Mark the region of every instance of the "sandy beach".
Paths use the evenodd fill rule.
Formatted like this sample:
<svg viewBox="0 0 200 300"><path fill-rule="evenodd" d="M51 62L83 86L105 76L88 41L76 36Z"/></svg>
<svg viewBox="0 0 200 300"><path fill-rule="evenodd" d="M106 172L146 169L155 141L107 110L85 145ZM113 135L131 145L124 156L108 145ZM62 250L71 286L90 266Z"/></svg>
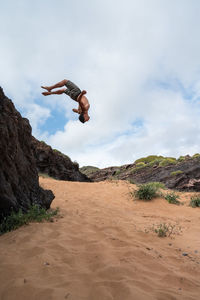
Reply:
<svg viewBox="0 0 200 300"><path fill-rule="evenodd" d="M169 203L163 198L157 198L149 202L145 202L133 199L131 192L137 187L125 181L108 181L96 183L86 183L59 181L47 178L40 178L40 185L46 189L51 189L55 195L52 208L59 207L60 211L54 222L34 223L4 235L0 237L0 300L39 300L58 300L62 299L75 300L129 300L146 299L171 300L175 299L190 300L200 298L200 240L199 236L200 220L200 209L188 207L191 193L180 193L180 200L184 205L177 206ZM164 223L173 228L171 236L160 238L155 232L155 228Z"/></svg>

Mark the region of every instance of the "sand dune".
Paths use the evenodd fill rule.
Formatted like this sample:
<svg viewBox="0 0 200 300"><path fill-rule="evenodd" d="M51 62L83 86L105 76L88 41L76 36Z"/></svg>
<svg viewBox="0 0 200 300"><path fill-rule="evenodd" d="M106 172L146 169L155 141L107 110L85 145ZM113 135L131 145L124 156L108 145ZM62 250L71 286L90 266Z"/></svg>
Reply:
<svg viewBox="0 0 200 300"><path fill-rule="evenodd" d="M34 223L4 235L0 237L0 300L30 300L34 299L49 300L59 299L77 300L81 299L94 300L118 300L157 299L161 300L180 299L190 300L200 298L200 241L199 237L200 219L200 209L188 207L190 193L181 193L181 201L185 204L181 206L170 204L162 198L158 198L150 202L135 201L129 193L136 187L124 181L114 182L84 183L60 181L49 179L40 178L40 184L47 189L51 189L56 197L51 207L59 207L61 216L51 223ZM175 227L170 237L159 238L153 229L161 223L171 224Z"/></svg>

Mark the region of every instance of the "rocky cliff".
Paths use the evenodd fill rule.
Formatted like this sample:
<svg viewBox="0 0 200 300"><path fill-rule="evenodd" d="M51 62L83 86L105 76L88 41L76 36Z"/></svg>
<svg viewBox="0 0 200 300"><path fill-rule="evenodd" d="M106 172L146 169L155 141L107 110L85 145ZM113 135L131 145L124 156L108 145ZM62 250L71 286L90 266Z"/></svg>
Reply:
<svg viewBox="0 0 200 300"><path fill-rule="evenodd" d="M33 155L31 146L32 142L31 127L28 120L21 117L20 113L15 108L11 100L8 99L4 94L2 88L0 88L0 219L10 213L12 209L17 211L21 208L24 212L33 204L38 204L45 208L49 208L54 196L52 192L48 190L44 190L39 186L38 175L35 159Z"/></svg>
<svg viewBox="0 0 200 300"><path fill-rule="evenodd" d="M55 149L53 149L44 142L43 141L39 141L33 137L32 140L32 148L33 152L36 162L38 172L41 173L47 174L51 177L61 180L76 181L87 182L92 181L84 174L83 174L79 171L79 167L78 163L73 163L70 158L62 153Z"/></svg>
<svg viewBox="0 0 200 300"><path fill-rule="evenodd" d="M99 170L88 174L92 181L102 181L108 179L114 179L129 180L137 184L141 184L149 182L160 182L164 183L166 187L172 189L192 191L200 191L200 155L198 153L192 157L188 155L178 158L180 159L159 157L154 156L148 157L137 161L133 164L124 165L120 167L111 167Z"/></svg>

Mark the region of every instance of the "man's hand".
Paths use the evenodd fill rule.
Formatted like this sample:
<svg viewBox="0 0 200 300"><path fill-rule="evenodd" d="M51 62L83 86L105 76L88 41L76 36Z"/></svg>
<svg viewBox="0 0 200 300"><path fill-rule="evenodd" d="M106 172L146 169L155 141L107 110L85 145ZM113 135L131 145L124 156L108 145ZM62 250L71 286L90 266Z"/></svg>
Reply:
<svg viewBox="0 0 200 300"><path fill-rule="evenodd" d="M73 112L78 113L78 110L76 109L72 109Z"/></svg>

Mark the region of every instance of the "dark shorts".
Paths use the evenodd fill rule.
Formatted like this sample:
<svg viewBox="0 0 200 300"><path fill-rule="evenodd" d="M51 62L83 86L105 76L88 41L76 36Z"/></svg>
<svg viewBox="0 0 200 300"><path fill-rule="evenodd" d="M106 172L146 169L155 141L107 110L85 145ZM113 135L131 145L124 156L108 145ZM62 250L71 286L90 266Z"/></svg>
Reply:
<svg viewBox="0 0 200 300"><path fill-rule="evenodd" d="M74 83L69 80L68 80L65 86L67 87L66 91L64 92L69 96L74 100L77 101L77 97L80 95L81 91Z"/></svg>

